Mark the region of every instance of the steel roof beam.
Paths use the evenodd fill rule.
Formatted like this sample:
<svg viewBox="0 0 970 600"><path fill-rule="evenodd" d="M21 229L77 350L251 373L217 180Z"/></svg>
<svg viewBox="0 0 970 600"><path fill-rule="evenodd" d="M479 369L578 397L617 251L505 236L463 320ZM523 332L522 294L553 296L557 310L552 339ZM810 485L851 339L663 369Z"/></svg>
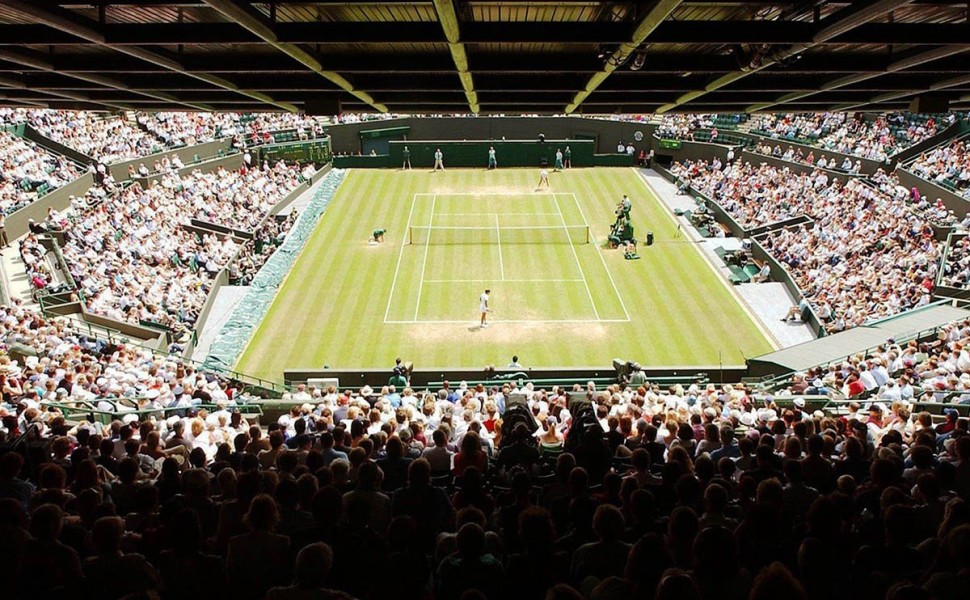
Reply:
<svg viewBox="0 0 970 600"><path fill-rule="evenodd" d="M170 71L181 73L188 76L237 93L292 112L297 111L295 106L277 102L267 95L241 89L233 83L219 77L204 73L195 73L187 71L179 62L155 52L136 46L120 46L109 43L104 35L85 22L86 20L73 13L63 14L53 12L35 4L14 0L4 0L4 6L8 9L55 29L60 29L89 42L164 68ZM203 105L190 107L199 110L206 110L210 108ZM170 99L169 102L185 105L177 99Z"/></svg>
<svg viewBox="0 0 970 600"><path fill-rule="evenodd" d="M875 104L879 104L899 100L905 97L925 93L930 93L967 85L970 85L970 75L955 77L937 82L925 88L918 90L888 92L862 102L839 105L838 110L852 110ZM959 100L966 100L970 95L960 96Z"/></svg>
<svg viewBox="0 0 970 600"><path fill-rule="evenodd" d="M638 23L630 38L611 53L606 63L601 71L591 76L584 89L578 92L564 110L566 114L571 114L582 104L584 100L602 84L619 66L623 65L626 61L663 21L680 5L682 0L657 0Z"/></svg>
<svg viewBox="0 0 970 600"><path fill-rule="evenodd" d="M262 20L248 10L227 0L205 0L206 4L275 48L299 62L325 79L333 83L348 93L380 112L387 112L387 107L375 101L367 92L357 89L347 80L337 72L325 69L319 60L303 49L295 45L279 41L275 32Z"/></svg>
<svg viewBox="0 0 970 600"><path fill-rule="evenodd" d="M447 42L450 54L467 100L469 109L474 114L479 113L479 106L473 78L469 68L469 63L462 37L461 25L454 5L453 0L434 0L434 5L438 20Z"/></svg>
<svg viewBox="0 0 970 600"><path fill-rule="evenodd" d="M797 44L764 58L764 63L748 70L738 70L713 80L702 89L689 92L679 97L673 102L659 108L658 113L663 114L690 102L712 91L719 89L768 67L798 55L816 45L833 39L907 4L913 0L879 0L861 5L858 9L854 7L840 11L830 18L821 22L822 26L814 36L810 43ZM844 15L840 18L840 14L851 10L850 14Z"/></svg>
<svg viewBox="0 0 970 600"><path fill-rule="evenodd" d="M823 84L816 90L794 92L780 97L772 102L756 104L746 107L745 112L760 112L776 106L780 106L794 101L803 99L819 93L836 90L847 86L876 78L916 66L960 54L970 50L970 46L945 46L932 50L923 52L894 61L888 65L884 72L870 73L859 73L832 80Z"/></svg>
<svg viewBox="0 0 970 600"><path fill-rule="evenodd" d="M271 28L277 43L335 46L350 44L449 43L440 25L432 22L360 22L314 21L274 23ZM782 44L811 43L817 26L809 22L724 20L720 21L664 21L650 36L651 44ZM546 43L575 45L624 43L630 36L630 25L622 22L462 22L461 41L465 44L503 43ZM110 23L98 28L107 43L114 45L195 45L218 44L263 45L267 41L235 23ZM970 28L964 23L870 23L819 44L882 44L935 45L968 43ZM0 28L0 45L77 45L79 40L69 33L36 24L2 24Z"/></svg>

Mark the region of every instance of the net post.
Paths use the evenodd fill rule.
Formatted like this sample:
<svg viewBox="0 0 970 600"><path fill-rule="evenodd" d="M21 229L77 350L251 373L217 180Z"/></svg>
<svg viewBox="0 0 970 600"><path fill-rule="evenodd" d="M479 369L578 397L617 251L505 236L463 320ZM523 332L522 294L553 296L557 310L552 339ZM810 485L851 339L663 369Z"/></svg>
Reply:
<svg viewBox="0 0 970 600"><path fill-rule="evenodd" d="M584 243L590 243L590 232L588 224L585 228L586 238L586 242Z"/></svg>
<svg viewBox="0 0 970 600"><path fill-rule="evenodd" d="M413 229L410 225L408 228L408 245L413 245Z"/></svg>

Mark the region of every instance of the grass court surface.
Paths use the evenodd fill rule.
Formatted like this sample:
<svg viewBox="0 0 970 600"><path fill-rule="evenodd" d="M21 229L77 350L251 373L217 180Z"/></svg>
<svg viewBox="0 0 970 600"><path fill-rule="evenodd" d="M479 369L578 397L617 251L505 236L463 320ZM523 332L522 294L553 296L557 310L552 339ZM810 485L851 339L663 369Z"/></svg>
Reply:
<svg viewBox="0 0 970 600"><path fill-rule="evenodd" d="M770 350L770 344L727 286L688 239L678 232L672 216L633 169L573 169L550 174L551 190L535 191L539 169L416 171L350 171L235 368L253 375L278 379L286 368L388 368L397 355L413 361L417 368L478 368L490 363L503 368L514 353L528 367L604 367L616 356L655 366L733 365ZM604 248L616 204L624 193L631 197L641 260L625 261L621 251ZM490 328L479 329L478 297L486 287L491 289ZM375 227L388 230L383 245L366 243ZM655 243L651 248L642 243L647 230L654 231Z"/></svg>

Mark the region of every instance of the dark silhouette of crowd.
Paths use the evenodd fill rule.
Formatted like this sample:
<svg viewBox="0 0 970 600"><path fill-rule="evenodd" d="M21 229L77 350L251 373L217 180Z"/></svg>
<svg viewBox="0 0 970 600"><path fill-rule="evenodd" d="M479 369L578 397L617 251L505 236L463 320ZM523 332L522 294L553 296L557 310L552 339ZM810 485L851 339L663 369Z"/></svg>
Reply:
<svg viewBox="0 0 970 600"><path fill-rule="evenodd" d="M346 424L313 415L240 431L211 458L184 438L181 426L161 440L151 421L119 420L100 433L88 425L71 426L58 416L46 423L44 437L21 431L28 441L0 456L0 561L6 598L230 598L237 600L269 598L599 599L717 600L772 599L946 600L960 596L970 580L970 439L965 418L942 434L925 427L906 444L897 431L884 434L876 444L861 410L848 417L802 414L796 406L748 425L721 413L716 402L677 424L674 411L651 418L606 417L612 399L605 394L566 418L566 403L543 397L550 413L569 419L561 445L546 443L520 418L490 423L501 430L497 447L483 446L474 426L457 439L445 420L430 435L415 421L392 419L368 435L362 417ZM433 469L443 456L450 469Z"/></svg>

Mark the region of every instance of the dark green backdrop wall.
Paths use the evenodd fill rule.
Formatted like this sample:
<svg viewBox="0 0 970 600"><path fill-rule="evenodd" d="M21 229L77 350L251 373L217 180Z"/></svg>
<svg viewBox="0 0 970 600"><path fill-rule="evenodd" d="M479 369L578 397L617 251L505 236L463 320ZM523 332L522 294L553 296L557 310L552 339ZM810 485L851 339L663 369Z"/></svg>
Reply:
<svg viewBox="0 0 970 600"><path fill-rule="evenodd" d="M543 142L516 140L498 141L392 141L389 144L392 165L401 165L403 158L403 150L406 146L411 154L412 167L419 168L424 167L431 168L434 164L434 154L437 148L442 150L444 167L487 167L489 147L495 147L498 167L538 167L543 164L553 167L557 149L571 148L573 166L593 166L594 141L586 140L547 140Z"/></svg>

